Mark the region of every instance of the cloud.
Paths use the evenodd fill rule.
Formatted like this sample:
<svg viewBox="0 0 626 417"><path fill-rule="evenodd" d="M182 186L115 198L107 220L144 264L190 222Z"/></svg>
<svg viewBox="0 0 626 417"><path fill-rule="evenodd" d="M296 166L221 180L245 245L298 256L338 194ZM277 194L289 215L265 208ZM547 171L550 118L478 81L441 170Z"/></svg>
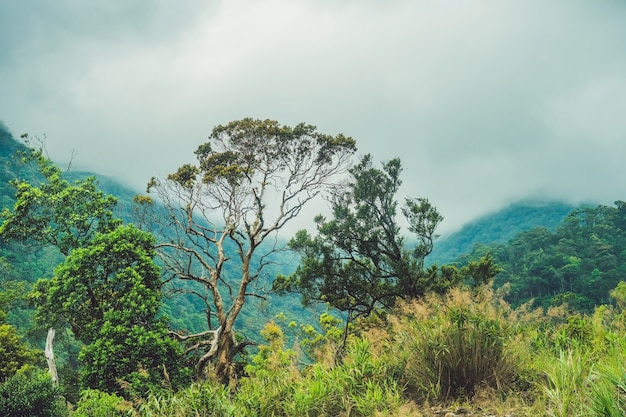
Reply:
<svg viewBox="0 0 626 417"><path fill-rule="evenodd" d="M227 0L219 2L171 1L137 2L111 1L86 5L74 0L9 2L0 6L0 75L3 97L0 103L0 118L16 133L47 134L52 156L62 161L76 148L76 164L121 179L140 189L151 175L165 175L192 158L194 149L205 140L213 126L246 116L275 119L287 125L305 121L330 134L343 133L355 137L361 151L383 161L399 155L405 167L404 195L429 197L445 216L444 231L515 200L534 196L609 203L625 194L621 160L626 150L626 53L624 49L626 6L624 2L452 0L389 1Z"/></svg>

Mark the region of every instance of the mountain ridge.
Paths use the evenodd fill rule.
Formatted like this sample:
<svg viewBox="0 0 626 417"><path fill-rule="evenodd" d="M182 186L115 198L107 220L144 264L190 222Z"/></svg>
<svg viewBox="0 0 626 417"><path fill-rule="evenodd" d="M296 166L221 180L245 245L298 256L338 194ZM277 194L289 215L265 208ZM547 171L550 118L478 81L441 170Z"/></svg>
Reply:
<svg viewBox="0 0 626 417"><path fill-rule="evenodd" d="M454 262L461 256L471 253L476 244L506 243L519 233L540 226L552 230L567 217L570 212L580 206L556 200L523 199L503 207L491 213L479 217L465 224L457 231L441 237L435 241L433 252L429 256L429 263L445 264Z"/></svg>

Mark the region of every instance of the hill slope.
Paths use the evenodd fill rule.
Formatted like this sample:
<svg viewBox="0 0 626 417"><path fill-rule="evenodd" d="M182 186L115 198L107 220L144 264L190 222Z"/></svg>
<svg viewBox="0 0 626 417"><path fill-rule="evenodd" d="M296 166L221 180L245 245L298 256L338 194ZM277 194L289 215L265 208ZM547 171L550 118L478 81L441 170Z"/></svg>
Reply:
<svg viewBox="0 0 626 417"><path fill-rule="evenodd" d="M0 258L4 258L9 263L9 271L4 271L1 278L24 281L32 283L38 279L51 277L56 266L62 261L62 257L55 248L49 247L44 248L23 245L18 242L0 242ZM299 296L293 295L280 296L268 295L265 301L254 297L248 301L249 305L241 314L239 327L245 330L252 339L264 325L279 313L284 312L288 318L304 323L317 323L318 313L302 307ZM17 142L6 128L0 124L0 209L13 207L15 191L9 182L19 176L31 174L16 162L14 157L17 150L26 148L23 144ZM174 298L167 298L163 311L169 317L174 328L188 330L193 332L206 330L206 317L203 311L204 304L192 296L179 295ZM136 192L114 180L88 172L71 171L65 174L69 182L95 175L99 186L104 192L115 196L118 200L116 215L128 222L132 222L134 218L134 207L133 198ZM276 274L290 274L295 268L295 256L289 252L272 256L272 264L265 267L263 275L257 283L261 288L269 288ZM228 269L233 269L232 278L237 281L237 265L232 264ZM23 329L29 325L23 321L12 323ZM156 236L158 240L164 240L165 236Z"/></svg>
<svg viewBox="0 0 626 417"><path fill-rule="evenodd" d="M446 264L454 262L462 255L472 253L475 244L505 243L522 231L529 230L540 226L552 230L567 217L570 212L576 208L572 205L560 202L521 201L504 208L497 212L477 219L465 225L458 231L435 241L434 249L428 259L429 263Z"/></svg>

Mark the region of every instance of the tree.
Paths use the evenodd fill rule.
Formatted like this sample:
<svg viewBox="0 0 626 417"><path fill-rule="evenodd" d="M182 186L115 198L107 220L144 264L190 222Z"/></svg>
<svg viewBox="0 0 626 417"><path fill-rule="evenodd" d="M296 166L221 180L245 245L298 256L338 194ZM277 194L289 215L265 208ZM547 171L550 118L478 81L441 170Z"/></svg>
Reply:
<svg viewBox="0 0 626 417"><path fill-rule="evenodd" d="M466 265L461 268L461 273L465 280L469 281L474 289L490 284L496 275L503 270L495 263L493 258L488 251L483 257L475 261L471 261Z"/></svg>
<svg viewBox="0 0 626 417"><path fill-rule="evenodd" d="M164 365L174 378L178 376L178 368L175 364L180 357L178 344L169 337L165 322L157 317L161 299L160 271L155 264L154 237L132 226L123 226L122 221L113 215L116 199L101 192L94 177L72 183L64 179L61 171L44 154L42 150L28 149L23 155L25 163L36 169L28 178L14 181L16 200L13 210L3 210L0 237L56 247L65 255L65 260L56 270L56 276L49 280L43 279L37 282L31 295L38 307L37 317L39 321L54 328L68 323L78 340L86 344L79 354L82 365L83 381L86 386L120 392L119 380L125 378L144 386L162 380ZM147 377L136 379L137 374L147 373Z"/></svg>
<svg viewBox="0 0 626 417"><path fill-rule="evenodd" d="M177 385L181 382L182 352L177 342L169 337L166 319L157 317L161 303L161 286L160 271L154 262L155 253L153 236L132 226L120 226L110 233L97 234L87 246L73 250L63 263L56 270L56 276L49 280L38 281L34 293L39 309L40 318L60 322L65 321L69 323L76 337L86 345L80 350L81 376L83 386L108 392L123 393L127 384L135 394L144 395L149 388L159 387L164 375L164 368Z"/></svg>
<svg viewBox="0 0 626 417"><path fill-rule="evenodd" d="M11 325L4 322L4 313L0 311L0 383L11 377L18 371L26 366L35 364L40 351L30 348L17 333L17 329Z"/></svg>
<svg viewBox="0 0 626 417"><path fill-rule="evenodd" d="M38 314L41 320L52 322L68 322L76 338L87 344L96 339L100 327L107 313L123 313L129 315L124 319L130 323L149 323L157 313L160 305L160 290L161 284L159 268L153 263L155 238L131 225L119 227L110 233L97 234L88 245L75 249L55 271L55 278L38 280L32 295L39 308Z"/></svg>
<svg viewBox="0 0 626 417"><path fill-rule="evenodd" d="M0 415L15 417L63 417L69 414L68 409L58 387L53 385L49 375L37 370L30 369L23 372L18 373L0 384Z"/></svg>
<svg viewBox="0 0 626 417"><path fill-rule="evenodd" d="M27 365L35 364L40 353L38 350L30 348L17 333L16 327L10 324L6 323L7 313L13 307L15 303L24 298L25 288L24 282L14 281L6 278L9 274L10 267L4 258L0 258L0 383L11 377L18 371Z"/></svg>
<svg viewBox="0 0 626 417"><path fill-rule="evenodd" d="M432 251L436 228L443 218L426 198L406 198L401 210L408 224L408 230L416 235L416 239L411 248L405 243L398 220L398 205L396 195L401 185L400 175L402 171L401 162L397 158L383 164L382 170L373 166L371 155L365 155L360 162L350 169L351 178L346 187L337 189L332 198L332 219L328 220L322 216L316 216L317 236L313 237L305 230L300 230L289 243L289 247L301 254L301 262L296 271L289 277L279 276L273 285L277 290L301 292L304 304L323 302L347 313L345 336L347 336L348 324L359 316L367 316L378 307L391 307L398 297L418 297L429 291L443 292L461 279L455 267L443 267L440 271L434 266L424 270L424 258Z"/></svg>
<svg viewBox="0 0 626 417"><path fill-rule="evenodd" d="M314 126L300 124L294 127L283 126L275 121L247 118L214 128L207 143L200 145L195 153L199 162L195 165L186 164L163 180L152 179L147 190L156 192L168 211L163 219L169 240L157 245L167 273L178 281L191 281L198 284L192 291L205 302L208 331L192 335L179 335L179 339L193 342L188 351L197 353L197 378L204 378L207 363L214 361L216 374L224 380L229 378L233 360L251 341L236 339L235 322L250 296L263 296L253 288L269 258L279 247L271 243L261 246L298 215L306 204L324 190L335 175L343 170L348 159L355 151L355 140L342 135L332 136L319 133ZM138 199L147 206L148 199Z"/></svg>
<svg viewBox="0 0 626 417"><path fill-rule="evenodd" d="M117 203L115 197L107 195L98 189L95 177L90 177L70 183L63 176L63 172L45 156L43 149L29 148L21 153L23 165L34 169L33 173L11 182L16 191L16 201L12 209L6 208L0 213L0 238L7 240L13 239L24 242L56 246L65 257L74 249L82 246L91 240L96 233L110 231L121 224L121 220L114 217L113 210Z"/></svg>

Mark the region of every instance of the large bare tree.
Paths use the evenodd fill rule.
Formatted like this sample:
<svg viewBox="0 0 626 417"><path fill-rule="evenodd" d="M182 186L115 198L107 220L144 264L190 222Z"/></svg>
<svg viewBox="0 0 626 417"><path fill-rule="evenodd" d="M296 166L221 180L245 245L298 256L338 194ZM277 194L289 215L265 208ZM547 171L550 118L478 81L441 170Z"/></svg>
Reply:
<svg viewBox="0 0 626 417"><path fill-rule="evenodd" d="M227 380L231 375L233 359L250 341L236 339L234 327L237 318L249 297L260 295L253 284L269 261L268 254L280 249L274 244L260 245L265 241L273 241L278 231L299 214L305 205L330 185L336 175L346 169L350 156L356 151L355 140L343 135L334 136L318 133L314 126L300 124L294 127L284 126L274 121L249 118L214 127L207 143L200 145L196 151L197 165L185 164L164 179L152 179L148 187L165 205L166 215L160 217L168 238L157 246L172 282L192 281L198 284L193 292L204 300L206 306L207 330L196 334L178 334L178 338L188 343L188 350L197 356L197 378L206 376L207 366L212 361L217 377ZM227 276L226 267L230 263L236 263L237 277Z"/></svg>

